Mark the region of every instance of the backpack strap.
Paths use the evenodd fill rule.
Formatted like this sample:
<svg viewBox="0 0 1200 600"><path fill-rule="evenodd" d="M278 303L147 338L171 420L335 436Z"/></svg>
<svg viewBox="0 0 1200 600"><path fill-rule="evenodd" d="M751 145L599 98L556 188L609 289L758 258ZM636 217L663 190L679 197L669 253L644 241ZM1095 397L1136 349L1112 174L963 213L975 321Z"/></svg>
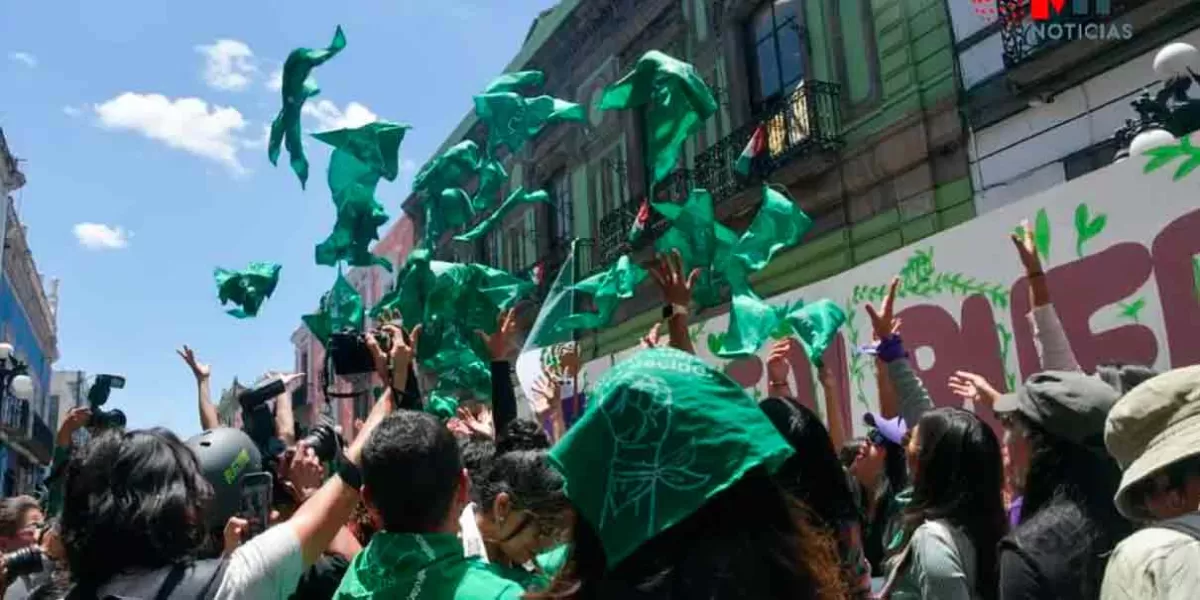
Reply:
<svg viewBox="0 0 1200 600"><path fill-rule="evenodd" d="M210 600L214 598L228 563L223 559L210 559L180 564L149 572L135 579L122 581L116 585L108 584L98 588L75 585L64 600Z"/></svg>
<svg viewBox="0 0 1200 600"><path fill-rule="evenodd" d="M1200 542L1200 513L1196 512L1192 512L1178 517L1160 522L1154 525L1154 527L1172 530L1189 536Z"/></svg>

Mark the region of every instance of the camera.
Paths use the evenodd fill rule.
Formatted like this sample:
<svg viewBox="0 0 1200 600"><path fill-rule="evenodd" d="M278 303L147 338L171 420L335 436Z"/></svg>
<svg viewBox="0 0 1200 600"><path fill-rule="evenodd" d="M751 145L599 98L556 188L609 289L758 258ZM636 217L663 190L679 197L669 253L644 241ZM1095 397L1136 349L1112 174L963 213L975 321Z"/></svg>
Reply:
<svg viewBox="0 0 1200 600"><path fill-rule="evenodd" d="M389 335L383 332L375 331L364 333L352 330L345 330L332 333L329 340L328 350L335 375L353 375L372 372L374 368L372 357L366 343L366 336L371 334L382 350L386 351L391 348L392 341Z"/></svg>
<svg viewBox="0 0 1200 600"><path fill-rule="evenodd" d="M286 392L286 386L281 378L276 377L265 380L248 389L241 392L238 396L238 400L243 412L244 429L264 456L274 456L283 450L272 445L279 445L275 429L274 415L266 402Z"/></svg>
<svg viewBox="0 0 1200 600"><path fill-rule="evenodd" d="M341 446L341 442L332 425L328 423L323 423L316 427L307 435L299 443L313 450L318 459L322 462L328 462L336 456Z"/></svg>
<svg viewBox="0 0 1200 600"><path fill-rule="evenodd" d="M9 581L13 581L18 577L26 576L42 572L45 568L42 549L38 546L31 546L0 556L0 560L3 564L6 572L6 576Z"/></svg>
<svg viewBox="0 0 1200 600"><path fill-rule="evenodd" d="M87 398L91 408L91 413L87 426L91 428L105 429L112 428L124 428L127 422L126 417L122 410L116 409L106 411L99 408L107 402L112 389L123 389L127 380L123 376L108 374L101 374L96 376L88 392Z"/></svg>

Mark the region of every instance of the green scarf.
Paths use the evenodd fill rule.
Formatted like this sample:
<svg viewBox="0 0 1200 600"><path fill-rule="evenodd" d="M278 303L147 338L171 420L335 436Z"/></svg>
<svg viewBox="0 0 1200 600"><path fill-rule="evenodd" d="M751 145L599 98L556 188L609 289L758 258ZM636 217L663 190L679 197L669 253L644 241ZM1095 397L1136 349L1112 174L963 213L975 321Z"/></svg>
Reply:
<svg viewBox="0 0 1200 600"><path fill-rule="evenodd" d="M501 577L484 562L464 557L461 541L454 534L420 534L379 532L352 561L334 597L338 600L367 599L405 599L409 600L432 599L445 600L520 599L524 591L519 584Z"/></svg>

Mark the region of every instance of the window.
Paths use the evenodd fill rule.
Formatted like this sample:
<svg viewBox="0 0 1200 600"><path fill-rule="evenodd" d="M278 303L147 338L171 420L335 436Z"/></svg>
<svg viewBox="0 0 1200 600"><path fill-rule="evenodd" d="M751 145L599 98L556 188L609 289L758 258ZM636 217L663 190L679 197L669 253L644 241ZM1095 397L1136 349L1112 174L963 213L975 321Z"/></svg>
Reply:
<svg viewBox="0 0 1200 600"><path fill-rule="evenodd" d="M751 70L755 80L752 92L754 102L757 106L786 94L805 79L806 50L803 29L801 25L801 8L799 0L777 0L765 2L753 15L748 25L748 38L751 45L749 56L752 61Z"/></svg>
<svg viewBox="0 0 1200 600"><path fill-rule="evenodd" d="M1064 161L1065 180L1069 181L1087 174L1104 167L1112 164L1116 153L1118 149L1115 140L1110 139L1066 157Z"/></svg>
<svg viewBox="0 0 1200 600"><path fill-rule="evenodd" d="M552 184L553 202L552 213L554 240L558 242L569 240L572 234L574 217L571 193L571 180L565 169L555 177Z"/></svg>
<svg viewBox="0 0 1200 600"><path fill-rule="evenodd" d="M306 373L310 371L309 366L309 355L306 350L300 352L299 358L299 362L296 368L297 372L301 372Z"/></svg>

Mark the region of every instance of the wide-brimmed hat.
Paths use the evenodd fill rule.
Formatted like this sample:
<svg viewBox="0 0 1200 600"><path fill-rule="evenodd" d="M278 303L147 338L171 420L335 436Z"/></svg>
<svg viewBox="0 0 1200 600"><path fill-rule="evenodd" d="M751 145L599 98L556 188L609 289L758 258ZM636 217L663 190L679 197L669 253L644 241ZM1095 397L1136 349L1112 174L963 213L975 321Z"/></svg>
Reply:
<svg viewBox="0 0 1200 600"><path fill-rule="evenodd" d="M995 403L993 408L997 414L1017 412L1050 434L1074 444L1104 453L1103 437L1106 419L1110 410L1120 396L1117 391L1098 377L1081 372L1065 371L1045 371L1031 376L1013 393L1002 395Z"/></svg>
<svg viewBox="0 0 1200 600"><path fill-rule="evenodd" d="M1136 503L1129 493L1130 489L1162 469L1184 459L1200 454L1200 366L1191 366L1170 371L1146 381L1125 395L1111 410L1105 426L1105 443L1110 454L1117 460L1124 472L1114 500L1116 507L1124 516L1134 519L1149 518L1143 508Z"/></svg>

